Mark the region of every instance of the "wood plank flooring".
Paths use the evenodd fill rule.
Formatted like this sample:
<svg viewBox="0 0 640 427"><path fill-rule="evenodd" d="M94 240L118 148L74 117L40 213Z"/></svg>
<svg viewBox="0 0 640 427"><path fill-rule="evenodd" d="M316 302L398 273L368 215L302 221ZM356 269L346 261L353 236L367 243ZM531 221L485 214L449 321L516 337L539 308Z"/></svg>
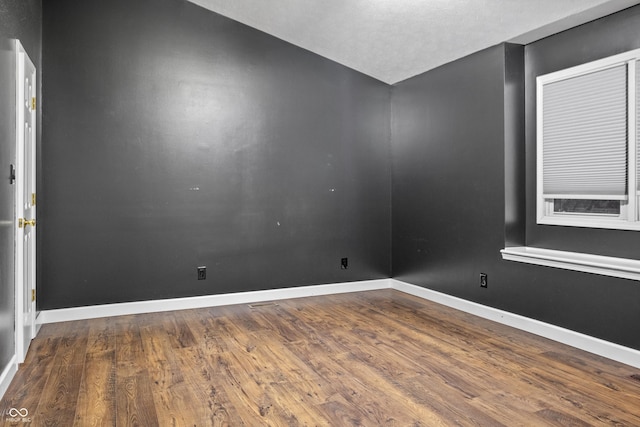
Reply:
<svg viewBox="0 0 640 427"><path fill-rule="evenodd" d="M640 370L392 290L377 291L287 300L252 307L243 305L118 317L44 325L0 405L0 426L26 425L8 415L10 408L27 408L31 426L482 426L640 426Z"/></svg>

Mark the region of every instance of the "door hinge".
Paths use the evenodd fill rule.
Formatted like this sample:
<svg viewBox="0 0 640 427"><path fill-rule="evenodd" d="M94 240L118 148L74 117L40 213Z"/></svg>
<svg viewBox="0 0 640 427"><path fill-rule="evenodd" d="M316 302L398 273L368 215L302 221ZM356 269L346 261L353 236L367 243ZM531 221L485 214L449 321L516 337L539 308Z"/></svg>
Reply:
<svg viewBox="0 0 640 427"><path fill-rule="evenodd" d="M32 302L36 301L36 290L34 289L32 289L31 294L31 300Z"/></svg>
<svg viewBox="0 0 640 427"><path fill-rule="evenodd" d="M31 202L32 206L35 206L36 204L36 193L32 193L31 198Z"/></svg>
<svg viewBox="0 0 640 427"><path fill-rule="evenodd" d="M32 97L32 101L31 104L32 110L36 110L36 97Z"/></svg>

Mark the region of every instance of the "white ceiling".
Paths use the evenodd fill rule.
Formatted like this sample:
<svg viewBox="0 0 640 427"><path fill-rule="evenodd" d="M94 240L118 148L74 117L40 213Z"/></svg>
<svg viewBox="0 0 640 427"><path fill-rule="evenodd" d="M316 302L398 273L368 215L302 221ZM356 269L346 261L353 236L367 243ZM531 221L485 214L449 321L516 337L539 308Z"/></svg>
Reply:
<svg viewBox="0 0 640 427"><path fill-rule="evenodd" d="M505 41L511 41L525 44L639 3L640 0L188 0L198 5L255 28L390 84L398 82L472 53Z"/></svg>

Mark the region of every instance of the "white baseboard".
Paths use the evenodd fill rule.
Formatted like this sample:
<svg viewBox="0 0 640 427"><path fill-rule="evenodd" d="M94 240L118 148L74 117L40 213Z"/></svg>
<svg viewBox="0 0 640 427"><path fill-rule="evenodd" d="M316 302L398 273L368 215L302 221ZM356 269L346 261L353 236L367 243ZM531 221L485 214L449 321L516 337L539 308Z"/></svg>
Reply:
<svg viewBox="0 0 640 427"><path fill-rule="evenodd" d="M37 321L42 324L124 315L209 307L238 304L246 304L295 298L384 289L394 289L471 314L528 332L638 368L640 368L640 351L526 317L459 298L418 286L393 279L374 280L278 289L194 297L124 303L41 311Z"/></svg>
<svg viewBox="0 0 640 427"><path fill-rule="evenodd" d="M373 280L298 287L215 295L157 300L122 303L41 311L37 320L42 324L125 315L210 307L238 304L245 304L304 297L384 289L391 288L390 279Z"/></svg>
<svg viewBox="0 0 640 427"><path fill-rule="evenodd" d="M595 354L635 367L640 369L640 351L543 322L452 296L418 286L392 279L390 286L394 289L450 307L471 314L528 332Z"/></svg>
<svg viewBox="0 0 640 427"><path fill-rule="evenodd" d="M18 367L15 355L11 359L8 364L0 375L0 400L2 399L10 384L14 377L17 372Z"/></svg>

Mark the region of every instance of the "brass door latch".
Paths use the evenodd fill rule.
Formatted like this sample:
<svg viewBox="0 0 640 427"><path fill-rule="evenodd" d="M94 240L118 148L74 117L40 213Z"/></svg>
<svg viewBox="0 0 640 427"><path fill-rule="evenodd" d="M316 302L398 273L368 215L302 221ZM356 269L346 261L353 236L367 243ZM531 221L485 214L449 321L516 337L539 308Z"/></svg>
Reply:
<svg viewBox="0 0 640 427"><path fill-rule="evenodd" d="M29 220L21 218L19 218L18 223L18 227L21 228L28 226L36 226L36 220L34 219Z"/></svg>

